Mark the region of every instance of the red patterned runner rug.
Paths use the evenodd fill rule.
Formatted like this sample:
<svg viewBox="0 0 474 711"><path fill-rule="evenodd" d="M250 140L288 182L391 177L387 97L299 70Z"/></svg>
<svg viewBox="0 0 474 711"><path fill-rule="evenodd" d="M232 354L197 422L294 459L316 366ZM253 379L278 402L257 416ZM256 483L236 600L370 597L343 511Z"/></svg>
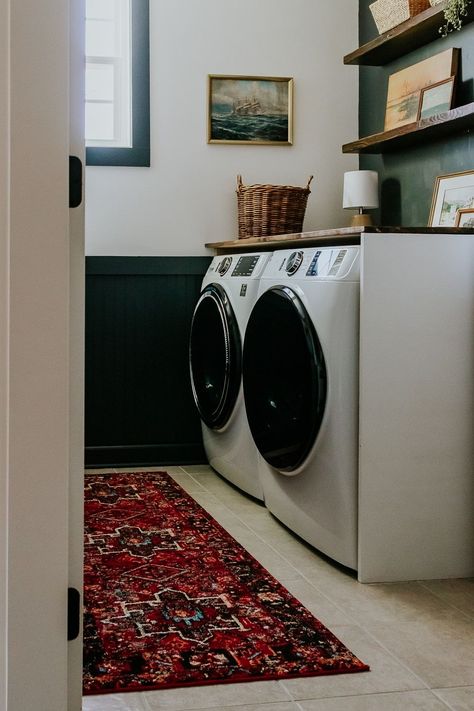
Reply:
<svg viewBox="0 0 474 711"><path fill-rule="evenodd" d="M158 689L216 683L257 681L364 671L369 669L311 614L166 473L86 475L85 499L86 525L85 547L84 694L93 694Z"/></svg>

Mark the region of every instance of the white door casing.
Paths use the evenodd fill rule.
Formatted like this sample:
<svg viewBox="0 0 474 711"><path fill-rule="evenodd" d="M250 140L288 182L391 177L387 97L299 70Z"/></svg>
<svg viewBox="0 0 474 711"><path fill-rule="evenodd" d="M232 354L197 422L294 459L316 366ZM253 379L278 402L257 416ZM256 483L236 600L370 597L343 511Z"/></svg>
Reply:
<svg viewBox="0 0 474 711"><path fill-rule="evenodd" d="M70 358L70 381L69 390L70 400L69 421L70 439L69 498L69 586L80 591L82 603L83 575L84 447L84 329L85 262L84 251L84 201L80 206L70 210ZM85 93L85 0L70 0L70 155L80 158L83 164L83 177L85 173L84 107ZM82 665L83 649L81 624L81 633L78 638L68 643L68 711L80 711L82 698Z"/></svg>
<svg viewBox="0 0 474 711"><path fill-rule="evenodd" d="M76 433L79 409L70 421L70 342L69 315L78 309L70 303L70 249L68 197L69 110L69 3L61 0L0 0L0 394L0 634L0 707L6 711L63 711L67 708L68 648L66 636L68 569L68 509L70 460L77 466L80 436ZM71 391L74 402L82 385L77 381ZM70 448L71 424L75 422L73 452ZM74 344L79 343L75 326ZM77 582L77 570L71 572Z"/></svg>

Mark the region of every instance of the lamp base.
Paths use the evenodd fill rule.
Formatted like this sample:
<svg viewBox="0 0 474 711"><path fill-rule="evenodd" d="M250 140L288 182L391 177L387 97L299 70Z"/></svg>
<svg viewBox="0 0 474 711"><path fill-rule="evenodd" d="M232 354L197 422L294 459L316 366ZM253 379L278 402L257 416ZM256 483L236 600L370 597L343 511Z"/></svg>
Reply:
<svg viewBox="0 0 474 711"><path fill-rule="evenodd" d="M366 213L356 214L352 217L351 223L351 227L357 227L372 226L373 224L371 215Z"/></svg>

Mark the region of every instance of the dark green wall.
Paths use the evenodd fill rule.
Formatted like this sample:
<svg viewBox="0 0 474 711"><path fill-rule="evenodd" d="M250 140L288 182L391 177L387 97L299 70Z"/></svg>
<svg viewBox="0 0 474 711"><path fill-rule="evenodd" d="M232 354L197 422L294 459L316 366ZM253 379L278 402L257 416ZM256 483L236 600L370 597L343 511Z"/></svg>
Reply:
<svg viewBox="0 0 474 711"><path fill-rule="evenodd" d="M394 153L378 156L360 156L360 168L378 170L380 179L382 200L380 214L376 219L383 225L421 226L427 225L435 176L474 168L474 137L472 133L461 135ZM461 64L456 102L459 106L474 100L474 22L459 32L452 33L445 39L441 38L383 67L360 67L360 106L359 111L360 137L383 131L388 80L390 74L451 47L461 47ZM377 30L369 9L372 0L360 0L360 45L377 36Z"/></svg>
<svg viewBox="0 0 474 711"><path fill-rule="evenodd" d="M203 276L211 259L207 257L88 257L86 261L86 347L85 432L87 466L122 466L200 463L205 461L200 422L192 397L188 363L188 342L191 319L198 297Z"/></svg>

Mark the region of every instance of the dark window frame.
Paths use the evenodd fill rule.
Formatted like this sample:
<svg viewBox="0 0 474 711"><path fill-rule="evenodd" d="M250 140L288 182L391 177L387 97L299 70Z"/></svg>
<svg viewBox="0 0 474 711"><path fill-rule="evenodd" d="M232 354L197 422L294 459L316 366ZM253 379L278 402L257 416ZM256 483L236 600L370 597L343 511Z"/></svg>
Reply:
<svg viewBox="0 0 474 711"><path fill-rule="evenodd" d="M132 147L100 147L92 146L86 147L86 166L115 166L150 167L150 52L149 29L149 0L131 0L131 74L132 96Z"/></svg>

